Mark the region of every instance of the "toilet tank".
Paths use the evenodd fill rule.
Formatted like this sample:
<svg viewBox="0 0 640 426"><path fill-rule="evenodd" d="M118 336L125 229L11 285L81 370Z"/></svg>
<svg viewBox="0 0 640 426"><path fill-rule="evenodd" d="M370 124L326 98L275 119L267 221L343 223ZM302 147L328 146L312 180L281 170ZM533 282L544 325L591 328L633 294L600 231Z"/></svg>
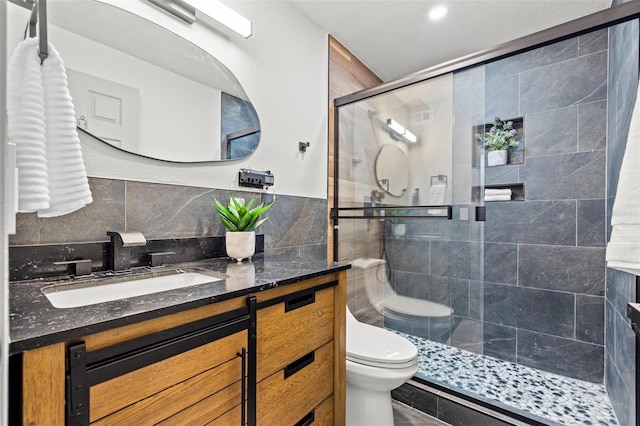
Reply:
<svg viewBox="0 0 640 426"><path fill-rule="evenodd" d="M360 258L350 262L356 274L356 282L360 281L365 290L369 302L378 312L382 312L384 308L384 301L385 293L390 287L387 276L386 263L383 259L371 258Z"/></svg>

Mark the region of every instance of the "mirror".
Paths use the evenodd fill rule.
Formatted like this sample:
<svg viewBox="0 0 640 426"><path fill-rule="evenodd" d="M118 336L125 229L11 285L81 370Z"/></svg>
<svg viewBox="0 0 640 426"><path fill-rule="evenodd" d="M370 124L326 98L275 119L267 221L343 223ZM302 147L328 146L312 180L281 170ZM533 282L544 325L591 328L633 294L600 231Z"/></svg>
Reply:
<svg viewBox="0 0 640 426"><path fill-rule="evenodd" d="M403 195L407 189L409 182L409 163L407 153L397 145L389 143L382 145L378 152L375 163L375 173L378 184L384 191L393 196L399 197Z"/></svg>
<svg viewBox="0 0 640 426"><path fill-rule="evenodd" d="M256 112L243 88L230 70L212 56L194 44L150 21L112 5L98 1L70 0L48 2L49 39L60 53L67 69L69 86L74 101L78 128L119 149L138 155L171 162L201 162L239 159L249 155L258 147L260 136L260 123Z"/></svg>

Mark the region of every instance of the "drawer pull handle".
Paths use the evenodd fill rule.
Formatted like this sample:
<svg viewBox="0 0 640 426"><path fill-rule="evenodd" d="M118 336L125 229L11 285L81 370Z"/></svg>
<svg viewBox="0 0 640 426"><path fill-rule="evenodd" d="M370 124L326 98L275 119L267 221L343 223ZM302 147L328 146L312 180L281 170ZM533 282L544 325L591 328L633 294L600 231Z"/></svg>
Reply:
<svg viewBox="0 0 640 426"><path fill-rule="evenodd" d="M241 425L245 425L246 421L245 417L246 407L247 382L246 379L246 366L247 352L246 347L242 347L241 352L236 354L241 358L242 365L241 370L242 377L241 378Z"/></svg>
<svg viewBox="0 0 640 426"><path fill-rule="evenodd" d="M315 302L315 292L307 294L294 298L285 301L285 313L305 306L311 304Z"/></svg>
<svg viewBox="0 0 640 426"><path fill-rule="evenodd" d="M286 379L299 371L310 364L314 362L315 358L315 352L313 351L308 354L300 358L288 365L284 369L284 379Z"/></svg>
<svg viewBox="0 0 640 426"><path fill-rule="evenodd" d="M293 426L308 426L314 422L314 414L315 410L313 410L305 416L299 421Z"/></svg>

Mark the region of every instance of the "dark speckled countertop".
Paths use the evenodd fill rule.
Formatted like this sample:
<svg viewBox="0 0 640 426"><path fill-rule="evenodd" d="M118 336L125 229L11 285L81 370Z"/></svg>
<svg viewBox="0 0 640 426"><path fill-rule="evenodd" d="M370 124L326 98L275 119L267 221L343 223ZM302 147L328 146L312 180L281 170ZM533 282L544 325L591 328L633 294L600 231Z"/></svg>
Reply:
<svg viewBox="0 0 640 426"><path fill-rule="evenodd" d="M340 264L314 259L271 256L267 254L260 254L240 265L226 258L212 259L162 267L167 269L196 268L207 271L222 280L204 284L131 298L73 308L54 308L42 291L43 286L50 285L52 281L20 281L10 283L10 353L14 354L22 351L77 338L90 334L157 317L296 282L349 268L348 264Z"/></svg>

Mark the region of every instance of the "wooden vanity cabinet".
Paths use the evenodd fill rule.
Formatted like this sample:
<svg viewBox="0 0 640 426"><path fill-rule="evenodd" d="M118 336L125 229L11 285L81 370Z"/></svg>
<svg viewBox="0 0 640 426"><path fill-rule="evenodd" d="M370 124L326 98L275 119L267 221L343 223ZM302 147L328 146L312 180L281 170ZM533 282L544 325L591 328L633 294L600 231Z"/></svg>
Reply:
<svg viewBox="0 0 640 426"><path fill-rule="evenodd" d="M23 352L20 357L22 395L19 418L23 425L145 425L149 424L190 425L343 425L345 412L345 272L338 272L256 293L90 335L76 341L57 344ZM84 368L71 368L76 363L84 364Z"/></svg>

